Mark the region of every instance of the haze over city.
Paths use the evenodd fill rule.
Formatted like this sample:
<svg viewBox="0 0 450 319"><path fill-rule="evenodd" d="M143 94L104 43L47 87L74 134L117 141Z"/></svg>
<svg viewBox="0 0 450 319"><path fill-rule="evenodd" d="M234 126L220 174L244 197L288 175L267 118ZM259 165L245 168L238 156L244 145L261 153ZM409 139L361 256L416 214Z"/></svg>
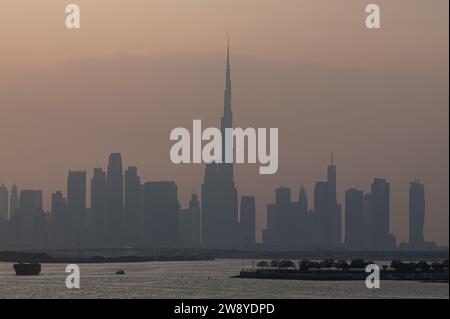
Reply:
<svg viewBox="0 0 450 319"><path fill-rule="evenodd" d="M276 176L259 175L256 165L235 165L235 180L239 195L256 195L258 240L266 220L266 205L274 200L274 188L291 185L294 199L303 184L312 203L315 182L326 178L326 167L333 151L337 168L338 201L344 204L344 191L352 186L368 191L374 177L386 178L391 184L391 226L399 242L408 239L408 183L418 178L426 185L426 207L425 238L444 245L448 244L448 162L448 1L435 1L431 7L422 1L379 1L383 16L382 29L372 32L363 27L365 1L283 1L219 1L212 7L201 1L134 1L126 8L121 1L76 1L82 9L82 28L72 32L64 28L64 8L55 1L30 2L6 0L0 13L0 148L0 183L43 190L46 210L53 191L65 189L68 169L86 169L90 179L93 167L105 167L107 156L114 151L122 154L124 166L137 165L144 180L173 180L177 182L180 204L186 206L193 189L200 189L204 172L204 165L175 166L169 159L169 132L176 127L190 127L193 119L201 119L205 124L218 127L223 110L223 99L226 35L231 33L234 123L241 127L279 127L279 168Z"/></svg>

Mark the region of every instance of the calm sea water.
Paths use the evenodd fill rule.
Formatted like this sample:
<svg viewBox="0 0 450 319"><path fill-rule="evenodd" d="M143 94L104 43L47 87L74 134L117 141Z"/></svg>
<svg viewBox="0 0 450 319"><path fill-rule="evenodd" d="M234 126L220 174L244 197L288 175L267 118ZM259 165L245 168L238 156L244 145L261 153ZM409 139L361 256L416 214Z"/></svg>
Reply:
<svg viewBox="0 0 450 319"><path fill-rule="evenodd" d="M30 277L16 277L11 263L0 263L0 298L445 298L449 298L449 283L431 283L388 281L382 281L380 289L366 289L364 281L340 282L242 279L229 277L238 274L242 266L242 260L218 260L214 261L184 262L158 262L123 264L81 264L81 288L69 290L65 285L65 264L43 264L41 275ZM127 273L123 276L114 275L118 269L122 269ZM247 268L251 266L251 261L246 261L244 265Z"/></svg>

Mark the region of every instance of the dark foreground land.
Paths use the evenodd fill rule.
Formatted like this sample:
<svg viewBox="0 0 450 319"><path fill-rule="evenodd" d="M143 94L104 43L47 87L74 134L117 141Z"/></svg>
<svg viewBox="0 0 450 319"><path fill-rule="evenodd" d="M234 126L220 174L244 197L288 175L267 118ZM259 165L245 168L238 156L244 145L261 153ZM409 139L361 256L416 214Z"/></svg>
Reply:
<svg viewBox="0 0 450 319"><path fill-rule="evenodd" d="M429 262L425 261L414 262L412 261L406 262L398 260L392 260L389 264L358 259L353 260L349 262L346 260L335 260L331 258L327 258L321 261L313 261L304 259L296 264L290 260L284 260L260 261L251 269L242 269L237 278L272 279L308 280L319 281L341 281L366 280L369 274L378 270L380 280L407 280L433 282L448 282L449 272L449 260Z"/></svg>
<svg viewBox="0 0 450 319"><path fill-rule="evenodd" d="M124 248L116 249L107 248L103 249L73 249L37 251L0 251L0 262L28 262L51 263L97 263L128 262L171 261L189 261L223 259L245 259L252 260L275 259L286 259L297 261L306 259L315 260L320 260L328 258L348 260L359 259L378 261L397 260L410 261L440 261L448 259L449 254L448 249L429 251L363 251L359 252L340 250L331 251L327 250L289 251L251 250L216 250L196 248L190 249L146 249Z"/></svg>
<svg viewBox="0 0 450 319"><path fill-rule="evenodd" d="M141 262L164 261L190 261L213 260L215 258L211 256L193 255L165 255L157 256L159 255L137 256L133 255L117 256L99 256L95 255L89 256L74 256L66 255L68 256L61 255L57 256L53 256L47 253L8 252L0 252L0 262L22 262L45 263L64 263L68 264L75 263L133 263Z"/></svg>
<svg viewBox="0 0 450 319"><path fill-rule="evenodd" d="M253 270L241 271L237 278L269 279L309 280L318 281L341 281L366 280L368 273L367 274L363 268L359 270L312 270L308 271L290 270ZM393 270L380 270L380 280L404 280L435 282L448 282L448 271L433 271L423 272L425 271L409 272L404 273Z"/></svg>

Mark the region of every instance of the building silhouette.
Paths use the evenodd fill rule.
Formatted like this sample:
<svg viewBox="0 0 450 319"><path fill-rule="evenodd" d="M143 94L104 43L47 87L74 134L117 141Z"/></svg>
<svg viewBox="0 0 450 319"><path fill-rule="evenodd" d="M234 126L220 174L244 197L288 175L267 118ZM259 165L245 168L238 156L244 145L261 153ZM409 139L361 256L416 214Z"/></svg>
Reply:
<svg viewBox="0 0 450 319"><path fill-rule="evenodd" d="M297 228L298 230L297 235L299 244L301 248L306 249L318 248L320 242L319 221L318 216L313 209L309 209L307 193L305 188L301 185L299 193L298 205L297 222Z"/></svg>
<svg viewBox="0 0 450 319"><path fill-rule="evenodd" d="M91 179L91 211L92 217L93 233L92 237L94 242L92 246L103 247L107 247L108 222L106 208L106 175L105 171L101 168L94 168L93 172L93 176Z"/></svg>
<svg viewBox="0 0 450 319"><path fill-rule="evenodd" d="M370 250L371 246L371 194L369 193L365 193L363 199L363 249L366 250Z"/></svg>
<svg viewBox="0 0 450 319"><path fill-rule="evenodd" d="M194 192L191 196L188 208L182 210L180 214L179 221L179 246L185 248L195 248L200 247L201 241L201 212L200 203L198 199L198 195Z"/></svg>
<svg viewBox="0 0 450 319"><path fill-rule="evenodd" d="M51 210L52 214L60 214L65 213L65 212L67 208L67 204L66 199L61 191L56 191L58 192L53 193L51 199Z"/></svg>
<svg viewBox="0 0 450 319"><path fill-rule="evenodd" d="M142 181L135 166L129 166L124 173L121 153L110 153L106 169L94 168L90 183L90 208L86 202L86 171L69 171L67 178L67 193L58 190L51 195L51 206L49 214L43 211L43 193L39 190L19 190L14 184L10 190L4 185L0 186L0 248L31 250L40 249L124 248L178 248L239 249L257 249L256 236L256 200L254 196L242 196L239 205L233 164L226 161L226 153L234 154L226 136L226 128L233 128L232 93L229 43L227 49L223 115L220 124L222 136L222 161L206 164L201 189L201 199L194 191L186 208L181 211L176 181ZM263 248L270 250L334 250L338 249L384 251L396 249L396 238L390 231L390 185L385 179L374 178L369 194L355 188L348 189L345 193L345 238L342 246L342 218L341 206L337 199L337 169L332 156L327 169L326 181L317 181L314 188L313 201L309 202L306 190L302 185L296 198L292 200L290 187L283 186L276 189L273 203L267 203L267 226L263 233ZM404 245L408 250L435 249L435 243L425 241L423 230L425 218L425 186L416 180L409 186L409 243Z"/></svg>
<svg viewBox="0 0 450 319"><path fill-rule="evenodd" d="M86 171L69 171L67 181L67 202L68 220L66 220L66 225L68 225L67 234L68 240L70 243L71 247L82 247L84 243L83 240L87 238L85 237L86 215Z"/></svg>
<svg viewBox="0 0 450 319"><path fill-rule="evenodd" d="M11 237L10 246L16 249L38 249L45 246L47 233L46 217L42 209L43 197L42 191L38 190L21 190L19 196L19 208L16 209L11 217L10 222L11 227L9 233Z"/></svg>
<svg viewBox="0 0 450 319"><path fill-rule="evenodd" d="M299 201L298 199L300 213L304 215L306 215L308 212L308 201L306 189L305 189L302 184L300 187L299 196Z"/></svg>
<svg viewBox="0 0 450 319"><path fill-rule="evenodd" d="M124 190L123 183L123 178L122 159L120 153L112 153L109 157L107 170L106 185L106 215L108 224L109 224L106 242L110 245L114 247L120 246L123 242L124 221L123 210L123 194Z"/></svg>
<svg viewBox="0 0 450 319"><path fill-rule="evenodd" d="M415 181L410 183L409 190L409 243L410 249L416 248L419 249L423 248L425 243L423 230L425 219L425 190L424 185L418 182L419 181Z"/></svg>
<svg viewBox="0 0 450 319"><path fill-rule="evenodd" d="M301 185L297 202L291 201L291 189L288 187L282 187L275 190L275 203L268 204L267 209L267 227L263 233L263 239L264 247L271 249L315 249L319 248L330 249L342 248L342 238L341 205L337 202L336 169L332 157L331 162L327 169L327 181L320 181L316 183L314 191L314 209L309 209L307 194L305 188Z"/></svg>
<svg viewBox="0 0 450 319"><path fill-rule="evenodd" d="M222 163L208 163L205 168L204 181L201 188L202 202L201 208L202 212L202 245L207 248L235 248L239 246L238 231L238 196L234 181L234 168L232 163L225 163L225 156L227 151L232 153L231 146L225 143L225 129L233 127L233 116L231 107L232 103L232 94L231 71L229 44L227 50L226 73L224 96L224 113L221 121L222 143Z"/></svg>
<svg viewBox="0 0 450 319"><path fill-rule="evenodd" d="M288 187L280 187L275 190L275 202L267 204L267 227L263 232L263 240L264 248L272 250L311 249L318 246L318 217L314 212L308 210L308 203L306 191L302 186L299 191L298 202L291 202L291 189Z"/></svg>
<svg viewBox="0 0 450 319"><path fill-rule="evenodd" d="M71 213L76 214L82 215L86 209L86 171L69 171L68 175L67 184L67 207Z"/></svg>
<svg viewBox="0 0 450 319"><path fill-rule="evenodd" d="M67 209L67 201L62 192L63 191L57 191L51 195L51 218L48 219L49 227L49 241L48 245L53 248L57 248L62 249L70 246L69 238L66 235L68 234L70 227L71 227Z"/></svg>
<svg viewBox="0 0 450 319"><path fill-rule="evenodd" d="M342 242L341 206L337 203L336 174L336 166L334 165L333 156L327 170L327 181L321 181L316 183L314 194L314 210L319 221L319 228L320 246L324 248L335 248L340 246Z"/></svg>
<svg viewBox="0 0 450 319"><path fill-rule="evenodd" d="M127 246L138 246L142 239L139 231L139 227L142 220L141 215L140 204L141 180L137 172L137 167L129 167L125 172L125 186L124 209L124 230L124 234L125 242Z"/></svg>
<svg viewBox="0 0 450 319"><path fill-rule="evenodd" d="M6 186L2 184L1 186L0 184L0 222L3 221L7 221L9 218L9 192Z"/></svg>
<svg viewBox="0 0 450 319"><path fill-rule="evenodd" d="M17 186L14 183L11 188L10 196L9 209L9 219L14 214L15 210L19 208L19 194Z"/></svg>
<svg viewBox="0 0 450 319"><path fill-rule="evenodd" d="M364 249L364 219L363 215L364 211L364 192L355 188L353 188L346 191L345 196L345 245L347 249L354 250L359 250L359 251Z"/></svg>
<svg viewBox="0 0 450 319"><path fill-rule="evenodd" d="M125 172L125 183L124 217L118 228L125 230L125 237L116 237L114 225L110 221L111 215L107 207L107 174L100 168L94 169L91 185L91 208L86 207L86 171L69 171L67 178L67 199L61 190L51 194L51 208L48 214L43 211L43 193L39 190L23 190L19 193L16 186L12 187L8 198L6 185L1 188L2 217L7 209L4 202L14 203L7 220L3 217L0 226L0 247L10 249L65 249L130 247L135 248L193 248L202 247L211 248L256 249L255 215L255 198L251 196L241 196L239 222L234 223L239 231L232 233L228 232L230 213L219 208L224 199L224 185L219 173L219 165L207 165L202 192L202 205L210 215L202 216L200 201L196 193L192 194L188 207L180 211L176 182L147 182L142 184L136 167L129 167ZM314 209L309 208L306 189L301 185L297 201L291 198L291 187L280 187L275 190L275 201L267 205L267 227L263 232L263 248L270 250L284 250L339 249L338 240L332 237L339 233L336 229L340 225L336 220L341 206L335 200L335 166L328 169L327 181L316 182L314 196ZM396 249L396 238L390 231L390 185L385 179L374 178L369 194L352 187L345 192L345 248L357 251L387 251ZM436 243L425 241L423 232L425 213L425 186L417 181L410 183L409 194L410 235L409 243L402 243L398 249L419 250L436 250ZM208 231L215 230L218 234L203 234L204 229ZM201 242L204 238L211 241L209 247ZM103 233L105 237L98 237Z"/></svg>
<svg viewBox="0 0 450 319"><path fill-rule="evenodd" d="M333 221L331 214L332 212L330 208L330 190L327 182L316 182L314 193L314 210L317 215L319 223L318 233L319 235L319 245L322 247L328 247L328 248L332 246L330 233L332 233Z"/></svg>
<svg viewBox="0 0 450 319"><path fill-rule="evenodd" d="M375 178L371 186L370 207L370 229L369 248L372 250L393 250L396 246L396 239L390 232L390 184L385 179Z"/></svg>
<svg viewBox="0 0 450 319"><path fill-rule="evenodd" d="M3 212L3 217L4 218L0 217L0 247L9 249L18 247L19 243L16 241L18 238L17 234L18 230L17 214L19 209L19 195L17 186L13 184L9 193L9 197L7 200L9 201L7 218L6 220ZM5 204L2 204L4 211ZM3 190L3 198L5 194Z"/></svg>
<svg viewBox="0 0 450 319"><path fill-rule="evenodd" d="M240 215L241 246L246 249L251 249L255 247L256 241L256 201L254 196L241 196Z"/></svg>
<svg viewBox="0 0 450 319"><path fill-rule="evenodd" d="M328 186L330 190L329 194L330 198L329 200L330 208L331 227L329 236L330 236L329 242L332 247L337 247L341 245L342 241L342 228L341 205L337 201L336 173L336 166L333 160L333 154L331 154L331 162L327 170L327 180Z"/></svg>
<svg viewBox="0 0 450 319"><path fill-rule="evenodd" d="M296 225L295 221L296 213L296 204L291 202L291 189L288 187L280 187L275 190L275 202L267 205L267 228L264 237L264 243L271 248L286 249L291 248L296 245L297 240L296 235Z"/></svg>
<svg viewBox="0 0 450 319"><path fill-rule="evenodd" d="M9 192L6 186L1 184L0 189L0 248L8 243L9 236L8 231L9 231L8 227L9 215Z"/></svg>
<svg viewBox="0 0 450 319"><path fill-rule="evenodd" d="M43 207L43 195L42 191L38 190L22 190L20 193L19 202L19 206L21 210L30 212L37 211L41 211Z"/></svg>
<svg viewBox="0 0 450 319"><path fill-rule="evenodd" d="M145 229L144 238L146 246L150 247L167 248L172 248L177 246L178 242L178 224L180 209L180 205L177 196L177 187L174 182L166 181L159 182L149 182L145 183L144 206L144 223Z"/></svg>

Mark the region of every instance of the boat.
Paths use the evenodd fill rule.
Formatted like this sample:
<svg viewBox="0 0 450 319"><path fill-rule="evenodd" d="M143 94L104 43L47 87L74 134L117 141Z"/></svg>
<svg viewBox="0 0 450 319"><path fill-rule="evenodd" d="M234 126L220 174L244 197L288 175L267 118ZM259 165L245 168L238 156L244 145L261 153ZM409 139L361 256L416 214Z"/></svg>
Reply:
<svg viewBox="0 0 450 319"><path fill-rule="evenodd" d="M34 263L24 263L20 262L15 264L14 264L13 268L18 276L28 276L39 275L41 271L41 264L33 262Z"/></svg>

